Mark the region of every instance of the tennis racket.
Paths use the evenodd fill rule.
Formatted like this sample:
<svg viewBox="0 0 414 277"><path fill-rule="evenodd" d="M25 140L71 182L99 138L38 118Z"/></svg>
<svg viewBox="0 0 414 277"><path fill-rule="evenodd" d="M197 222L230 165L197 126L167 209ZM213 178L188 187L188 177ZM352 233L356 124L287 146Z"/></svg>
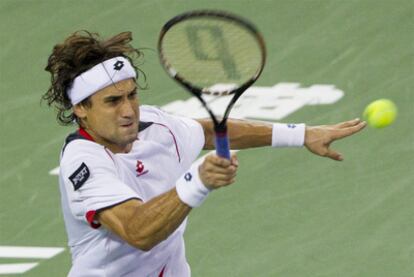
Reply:
<svg viewBox="0 0 414 277"><path fill-rule="evenodd" d="M227 12L207 10L198 10L181 14L169 20L162 28L159 36L158 49L161 63L168 74L191 93L198 98L210 116L214 124L216 152L219 156L230 159L229 143L226 124L230 111L237 100L258 78L263 70L266 58L265 44L262 35L252 23L238 16ZM225 95L233 95L226 108L221 121L213 112L202 95L214 95L218 97Z"/></svg>

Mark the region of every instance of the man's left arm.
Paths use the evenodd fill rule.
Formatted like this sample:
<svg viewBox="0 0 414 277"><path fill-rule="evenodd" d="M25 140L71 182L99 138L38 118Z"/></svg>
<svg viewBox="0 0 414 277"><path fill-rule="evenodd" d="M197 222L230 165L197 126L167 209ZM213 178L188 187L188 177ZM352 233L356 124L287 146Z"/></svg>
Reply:
<svg viewBox="0 0 414 277"><path fill-rule="evenodd" d="M355 119L332 125L310 126L306 126L303 134L298 133L297 135L301 135L305 147L311 152L317 155L330 158L339 161L343 160L343 155L330 148L330 144L336 140L341 139L354 134L360 131L366 126L366 122L359 119ZM279 133L275 133L273 129L275 125L271 123L244 120L228 119L227 126L231 149L242 149L274 145L274 141L278 136L283 137L287 135L283 133L283 128L279 129ZM210 119L196 119L203 127L205 138L205 142L204 149L215 149L214 142L214 125ZM289 128L286 132L292 132Z"/></svg>

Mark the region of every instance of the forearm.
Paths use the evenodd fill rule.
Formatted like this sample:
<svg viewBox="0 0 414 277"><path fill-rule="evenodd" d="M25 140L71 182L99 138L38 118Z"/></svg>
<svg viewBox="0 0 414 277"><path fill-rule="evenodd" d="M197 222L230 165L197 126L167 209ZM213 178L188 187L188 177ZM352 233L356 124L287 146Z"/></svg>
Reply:
<svg viewBox="0 0 414 277"><path fill-rule="evenodd" d="M135 201L131 201L102 212L99 215L98 220L107 228L118 235L130 244L142 250L147 251L164 240L176 230L192 209L180 200L178 196L175 188L167 192L156 197L145 203Z"/></svg>
<svg viewBox="0 0 414 277"><path fill-rule="evenodd" d="M134 241L140 241L145 247L150 249L167 238L169 236L176 230L187 216L191 210L191 208L180 200L178 196L175 188L163 194L138 207L132 217L132 218L138 220L131 220L128 226L128 228L130 235Z"/></svg>
<svg viewBox="0 0 414 277"><path fill-rule="evenodd" d="M232 119L228 119L227 124L228 133L230 144L230 149L241 149L265 146L270 146L272 141L272 124L263 122L242 120ZM198 122L202 125L204 129L206 142L205 143L204 149L215 149L214 138L214 125L210 119L199 119Z"/></svg>

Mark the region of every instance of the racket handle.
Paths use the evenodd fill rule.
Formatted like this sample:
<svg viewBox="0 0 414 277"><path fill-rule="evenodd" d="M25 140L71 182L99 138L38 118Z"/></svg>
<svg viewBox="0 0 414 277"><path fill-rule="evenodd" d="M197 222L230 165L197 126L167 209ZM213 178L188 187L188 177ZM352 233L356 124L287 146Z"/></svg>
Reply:
<svg viewBox="0 0 414 277"><path fill-rule="evenodd" d="M218 156L228 159L230 159L229 141L227 133L227 131L221 131L215 133L215 140L216 152Z"/></svg>

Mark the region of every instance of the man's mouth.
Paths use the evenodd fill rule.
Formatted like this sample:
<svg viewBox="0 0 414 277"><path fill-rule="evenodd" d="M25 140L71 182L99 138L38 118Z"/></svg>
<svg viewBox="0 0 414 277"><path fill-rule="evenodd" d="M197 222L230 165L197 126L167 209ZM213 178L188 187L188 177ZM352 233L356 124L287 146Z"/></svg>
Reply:
<svg viewBox="0 0 414 277"><path fill-rule="evenodd" d="M128 128L133 126L134 124L134 122L132 122L125 124L121 124L121 127Z"/></svg>

